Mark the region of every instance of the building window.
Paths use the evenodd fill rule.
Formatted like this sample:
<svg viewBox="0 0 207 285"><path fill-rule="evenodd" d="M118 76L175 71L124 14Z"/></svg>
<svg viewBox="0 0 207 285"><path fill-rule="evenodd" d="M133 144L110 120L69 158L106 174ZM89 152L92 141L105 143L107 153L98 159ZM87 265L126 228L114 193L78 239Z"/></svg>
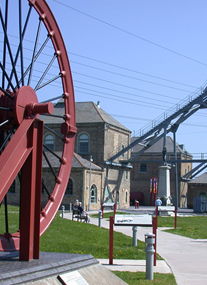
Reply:
<svg viewBox="0 0 207 285"><path fill-rule="evenodd" d="M46 135L44 141L45 146L47 147L52 151L54 151L54 139L53 135L49 134L50 135Z"/></svg>
<svg viewBox="0 0 207 285"><path fill-rule="evenodd" d="M125 197L125 201L127 204L128 200L128 192L126 190Z"/></svg>
<svg viewBox="0 0 207 285"><path fill-rule="evenodd" d="M140 163L140 167L139 172L142 173L147 173L147 163Z"/></svg>
<svg viewBox="0 0 207 285"><path fill-rule="evenodd" d="M88 153L89 151L89 139L88 135L84 134L82 134L81 136L80 134L79 141L79 153L84 154Z"/></svg>
<svg viewBox="0 0 207 285"><path fill-rule="evenodd" d="M93 184L91 188L91 203L97 203L97 189L96 185Z"/></svg>
<svg viewBox="0 0 207 285"><path fill-rule="evenodd" d="M73 183L72 179L69 179L69 180L65 193L67 195L73 195Z"/></svg>
<svg viewBox="0 0 207 285"><path fill-rule="evenodd" d="M8 193L13 193L14 195L15 191L15 180L14 180L8 191Z"/></svg>
<svg viewBox="0 0 207 285"><path fill-rule="evenodd" d="M201 191L199 194L199 197L203 198L207 198L205 197L207 196L205 191Z"/></svg>
<svg viewBox="0 0 207 285"><path fill-rule="evenodd" d="M125 180L128 180L129 178L129 171L127 169L125 172Z"/></svg>

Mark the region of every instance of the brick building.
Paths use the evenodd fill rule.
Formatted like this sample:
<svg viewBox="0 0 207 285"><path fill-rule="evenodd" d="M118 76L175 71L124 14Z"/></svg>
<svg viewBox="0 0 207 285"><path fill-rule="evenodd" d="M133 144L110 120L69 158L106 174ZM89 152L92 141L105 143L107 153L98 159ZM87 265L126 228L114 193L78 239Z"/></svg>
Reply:
<svg viewBox="0 0 207 285"><path fill-rule="evenodd" d="M194 197L198 197L207 198L207 173L205 172L199 176L189 181L188 184L187 202L188 208L193 208L193 199Z"/></svg>
<svg viewBox="0 0 207 285"><path fill-rule="evenodd" d="M131 171L131 183L130 187L131 197L131 203L133 203L135 199L140 201L141 204L146 205L150 205L150 178L159 178L159 168L162 164L163 139L161 139L153 145L138 157L136 162L133 163L133 168ZM181 179L184 175L192 169L192 163L191 162L187 163L178 163L178 201L179 207L187 207L187 189L188 185L187 182L183 182ZM170 136L166 136L166 146L167 150L166 161L174 160L174 144L173 140ZM171 191L172 203L174 203L175 197L175 168L172 163L170 173L170 187ZM177 159L180 160L186 159L189 160L193 157L185 150L183 145L177 145ZM135 156L138 151L143 147L137 144L131 151L131 157Z"/></svg>
<svg viewBox="0 0 207 285"><path fill-rule="evenodd" d="M116 202L120 208L128 208L130 196L130 175L127 167L120 165L108 165L106 162L114 152L117 152L130 143L131 132L121 124L100 108L100 104L96 105L92 102L80 102L76 104L76 120L77 132L76 136L75 149L69 181L62 204L68 209L70 203L74 203L76 199L82 202L84 209L88 209L90 203L90 210L98 210L103 202ZM61 99L54 107L54 114L58 117L40 116L40 119L44 120L45 127L44 130L44 145L51 150L58 156L61 155L62 142L61 144L60 124L63 122L60 117L64 115L64 105ZM42 207L46 204L49 194L47 189L53 189L55 181L54 176L51 170L48 166L48 163L43 156L43 171L42 175L43 179L42 188ZM8 192L8 203L19 205L19 181L17 178ZM46 150L49 161L55 174L57 174L60 163L58 159L50 152ZM131 157L129 151L125 156L121 157L123 159ZM89 199L90 188L91 190L91 198Z"/></svg>

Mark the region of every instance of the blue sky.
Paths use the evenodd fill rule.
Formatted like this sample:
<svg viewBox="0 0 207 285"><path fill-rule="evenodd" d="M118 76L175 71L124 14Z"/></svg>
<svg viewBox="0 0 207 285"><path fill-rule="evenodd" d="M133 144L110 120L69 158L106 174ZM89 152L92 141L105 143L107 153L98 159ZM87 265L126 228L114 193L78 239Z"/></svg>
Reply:
<svg viewBox="0 0 207 285"><path fill-rule="evenodd" d="M207 41L206 37L207 25L206 16L207 2L203 0L181 0L168 1L160 0L149 0L145 1L135 0L99 0L77 1L47 0L49 5L56 19L62 33L68 53L71 67L75 91L76 102L87 101L100 102L102 108L134 133L159 116L180 101L205 84L207 80ZM199 111L180 126L177 132L177 140L180 144L184 144L186 149L193 154L198 153L206 153L207 117L206 109Z"/></svg>
<svg viewBox="0 0 207 285"><path fill-rule="evenodd" d="M148 123L186 97L192 92L204 85L207 78L207 63L206 36L207 24L206 17L207 1L194 1L178 0L172 1L152 0L147 1L131 0L127 1L103 0L75 1L47 0L55 16L61 30L69 56L74 83L76 101L101 101L101 107L133 132L137 131ZM207 116L206 109L198 112L189 119L177 131L177 141L185 145L186 149L192 153L206 153Z"/></svg>

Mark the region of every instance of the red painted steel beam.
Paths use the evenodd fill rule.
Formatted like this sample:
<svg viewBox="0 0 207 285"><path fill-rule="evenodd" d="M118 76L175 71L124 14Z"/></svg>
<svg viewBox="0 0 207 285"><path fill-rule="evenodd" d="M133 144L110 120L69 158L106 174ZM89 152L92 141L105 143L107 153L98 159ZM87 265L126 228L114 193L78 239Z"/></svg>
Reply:
<svg viewBox="0 0 207 285"><path fill-rule="evenodd" d="M32 151L28 157L22 168L21 175L22 184L21 191L20 218L20 250L19 259L22 261L28 261L34 258L39 259L39 250L40 228L41 195L42 168L43 135L43 122L35 120L28 132L28 137L32 142Z"/></svg>
<svg viewBox="0 0 207 285"><path fill-rule="evenodd" d="M1 203L8 190L18 173L21 169L25 161L29 155L32 150L32 146L28 143L27 131L31 126L34 120L32 119L27 119L29 120L24 120L17 130L9 143L2 153L0 159L0 175L1 179L0 188L0 203Z"/></svg>

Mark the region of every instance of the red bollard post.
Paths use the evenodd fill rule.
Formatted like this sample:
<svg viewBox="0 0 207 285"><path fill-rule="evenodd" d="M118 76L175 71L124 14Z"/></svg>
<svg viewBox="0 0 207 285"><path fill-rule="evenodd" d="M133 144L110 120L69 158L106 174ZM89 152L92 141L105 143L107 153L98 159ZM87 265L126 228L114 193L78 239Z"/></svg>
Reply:
<svg viewBox="0 0 207 285"><path fill-rule="evenodd" d="M116 213L116 203L114 203L114 217Z"/></svg>
<svg viewBox="0 0 207 285"><path fill-rule="evenodd" d="M112 215L110 218L110 224L109 239L109 264L112 265L113 263L113 231L114 219Z"/></svg>
<svg viewBox="0 0 207 285"><path fill-rule="evenodd" d="M174 227L176 230L177 226L177 207L175 207L175 220Z"/></svg>

